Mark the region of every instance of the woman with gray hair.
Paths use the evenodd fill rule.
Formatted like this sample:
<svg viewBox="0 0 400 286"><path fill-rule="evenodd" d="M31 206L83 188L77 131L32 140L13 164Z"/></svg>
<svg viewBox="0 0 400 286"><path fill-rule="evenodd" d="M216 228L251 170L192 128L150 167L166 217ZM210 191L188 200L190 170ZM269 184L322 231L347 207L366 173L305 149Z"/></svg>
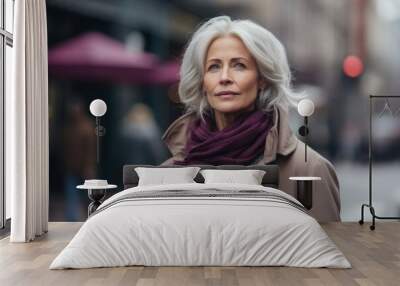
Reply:
<svg viewBox="0 0 400 286"><path fill-rule="evenodd" d="M187 112L170 125L162 138L174 156L162 164L189 165L204 164L219 165L234 164L243 165L266 164L278 164L280 169L279 189L296 196L296 184L289 180L289 176L319 176L323 180L315 182L314 205L309 213L322 222L340 220L340 205L338 181L332 164L312 149L308 149L308 161L304 162L304 145L290 130L288 116L288 107L296 104L300 97L291 90L291 75L284 47L275 36L264 28L249 20L231 20L227 15L211 19L203 24L194 34L185 51L180 72L179 97Z"/></svg>

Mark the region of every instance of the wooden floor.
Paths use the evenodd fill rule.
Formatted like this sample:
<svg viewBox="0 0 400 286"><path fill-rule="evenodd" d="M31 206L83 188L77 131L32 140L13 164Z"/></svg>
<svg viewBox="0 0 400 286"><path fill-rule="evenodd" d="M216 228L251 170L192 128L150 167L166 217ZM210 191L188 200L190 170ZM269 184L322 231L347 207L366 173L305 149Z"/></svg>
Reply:
<svg viewBox="0 0 400 286"><path fill-rule="evenodd" d="M323 227L349 260L354 268L348 270L332 269L314 269L279 267L131 267L109 268L78 270L48 270L49 264L73 236L80 227L82 223L50 223L48 234L31 243L23 244L9 243L9 238L0 240L0 286L33 285L73 286L78 285L165 285L169 286L188 285L254 285L258 286L265 285L380 285L385 286L400 285L400 222L378 222L376 230L371 232L367 225L360 226L356 223L335 223L322 225Z"/></svg>

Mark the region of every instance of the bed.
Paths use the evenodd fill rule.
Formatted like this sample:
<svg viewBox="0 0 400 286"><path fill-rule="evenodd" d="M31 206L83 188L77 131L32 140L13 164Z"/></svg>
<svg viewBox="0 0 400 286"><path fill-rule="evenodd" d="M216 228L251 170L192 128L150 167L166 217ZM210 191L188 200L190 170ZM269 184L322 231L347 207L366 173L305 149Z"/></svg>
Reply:
<svg viewBox="0 0 400 286"><path fill-rule="evenodd" d="M248 184L204 182L203 174L198 173L194 178L194 183L139 185L138 167L148 169L160 166L126 165L123 171L124 191L118 193L103 202L95 213L91 215L71 241L52 262L50 269L109 267L136 265L153 266L276 266L350 268L350 263L323 230L315 219L308 215L301 203L289 195L277 189L279 174L278 167L274 165L256 166L195 166L202 170L261 170L265 172L260 181L260 185ZM162 168L180 168L176 166L166 166Z"/></svg>

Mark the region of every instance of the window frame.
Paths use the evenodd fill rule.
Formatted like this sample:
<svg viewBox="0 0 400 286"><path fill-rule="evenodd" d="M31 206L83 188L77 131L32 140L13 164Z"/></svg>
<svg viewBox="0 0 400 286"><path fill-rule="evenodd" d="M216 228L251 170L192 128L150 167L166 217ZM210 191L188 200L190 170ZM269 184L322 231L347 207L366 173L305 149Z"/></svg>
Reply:
<svg viewBox="0 0 400 286"><path fill-rule="evenodd" d="M13 34L6 30L6 0L0 0L1 9L0 10L1 15L0 26L0 72L0 226L1 232L7 231L10 227L10 223L6 217L6 201L5 178L5 134L5 102L6 82L5 78L6 74L6 46L13 48ZM12 7L13 15L11 16L14 21L15 11L15 0L7 0L12 2Z"/></svg>

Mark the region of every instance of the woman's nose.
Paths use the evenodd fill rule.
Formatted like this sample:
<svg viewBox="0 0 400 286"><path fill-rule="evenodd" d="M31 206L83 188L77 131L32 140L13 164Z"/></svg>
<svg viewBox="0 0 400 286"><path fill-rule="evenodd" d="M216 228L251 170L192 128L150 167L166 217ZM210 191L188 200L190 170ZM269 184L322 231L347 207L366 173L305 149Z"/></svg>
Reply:
<svg viewBox="0 0 400 286"><path fill-rule="evenodd" d="M221 72L220 79L220 84L225 85L233 82L232 81L229 71L229 69L228 68L223 68Z"/></svg>

